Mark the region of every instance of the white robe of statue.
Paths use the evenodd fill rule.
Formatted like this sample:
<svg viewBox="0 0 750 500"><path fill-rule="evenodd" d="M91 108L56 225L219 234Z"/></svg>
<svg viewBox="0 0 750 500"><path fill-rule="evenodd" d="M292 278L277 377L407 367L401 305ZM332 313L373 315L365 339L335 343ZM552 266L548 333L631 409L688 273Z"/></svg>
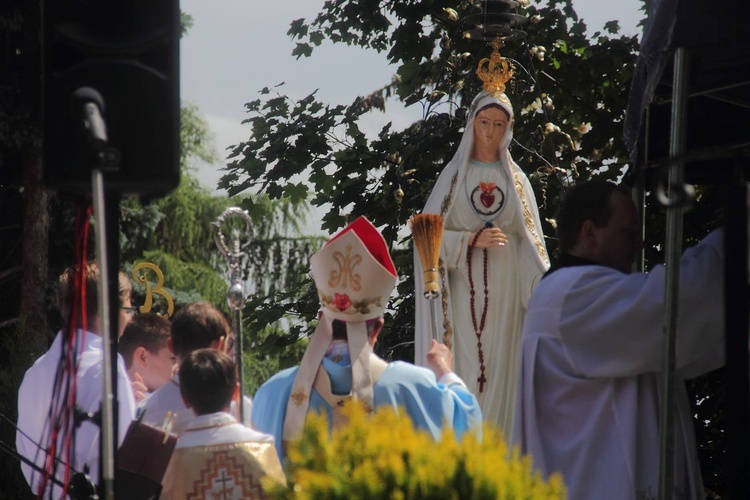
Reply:
<svg viewBox="0 0 750 500"><path fill-rule="evenodd" d="M441 297L435 300L439 340L452 346L455 358L455 371L478 398L485 421L491 422L508 436L513 429L514 406L518 375L519 343L527 303L532 290L549 265L535 198L527 177L513 161L508 151L512 136L512 126L508 126L499 144L498 162L483 163L472 160L474 141L474 117L488 104L497 104L513 118L512 108L505 95L482 92L474 99L465 131L457 152L441 174L423 211L443 215L445 228L441 256ZM487 264L488 300L485 324L481 337L486 379L481 392L478 381L480 374L479 350L471 312L469 269L467 258L471 234L484 227L487 222L502 230L509 240L505 245L487 248ZM423 365L432 334L429 302L423 296L422 267L415 254L416 301L415 362ZM477 247L472 250L471 268L475 293L474 316L479 327L484 307L484 250Z"/></svg>

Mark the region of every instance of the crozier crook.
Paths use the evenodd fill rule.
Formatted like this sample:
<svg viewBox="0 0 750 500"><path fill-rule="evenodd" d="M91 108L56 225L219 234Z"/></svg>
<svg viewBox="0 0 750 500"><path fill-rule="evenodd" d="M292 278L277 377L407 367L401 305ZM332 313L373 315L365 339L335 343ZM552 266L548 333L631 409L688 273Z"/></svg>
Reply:
<svg viewBox="0 0 750 500"><path fill-rule="evenodd" d="M230 282L227 294L227 303L232 312L232 329L235 334L235 359L237 370L240 396L237 402L239 421L244 423L243 386L243 365L242 361L243 349L242 314L242 307L244 303L244 285L242 281L242 266L247 255L243 250L250 244L252 233L251 220L247 211L237 207L229 207L212 223L214 238L217 247L224 256L228 264L230 276ZM243 240L240 228L232 226L229 244L225 240L226 234L221 230L227 220L233 218L239 219L244 222L244 233L246 237Z"/></svg>

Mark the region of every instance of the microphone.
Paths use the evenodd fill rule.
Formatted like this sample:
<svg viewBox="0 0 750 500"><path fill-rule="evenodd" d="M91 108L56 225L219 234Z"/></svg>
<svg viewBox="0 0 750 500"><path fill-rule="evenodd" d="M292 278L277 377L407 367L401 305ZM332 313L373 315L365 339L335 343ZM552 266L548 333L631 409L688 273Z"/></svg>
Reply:
<svg viewBox="0 0 750 500"><path fill-rule="evenodd" d="M118 171L121 160L121 154L118 148L110 146L105 121L102 115L105 109L103 98L98 91L90 87L80 87L73 94L71 100L74 116L79 116L86 132L87 140L93 154L91 160L100 168L110 171Z"/></svg>
<svg viewBox="0 0 750 500"><path fill-rule="evenodd" d="M88 138L92 146L95 150L100 151L106 147L108 140L106 124L102 116L105 108L103 99L97 90L90 87L81 87L74 92L72 98L73 110L74 114L79 113L85 130L88 132Z"/></svg>

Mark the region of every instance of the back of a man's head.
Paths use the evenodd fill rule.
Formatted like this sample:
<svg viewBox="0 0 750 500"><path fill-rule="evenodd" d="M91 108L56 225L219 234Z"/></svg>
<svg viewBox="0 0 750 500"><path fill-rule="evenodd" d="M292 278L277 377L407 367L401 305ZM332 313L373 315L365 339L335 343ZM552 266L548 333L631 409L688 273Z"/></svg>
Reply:
<svg viewBox="0 0 750 500"><path fill-rule="evenodd" d="M158 314L152 312L137 315L127 324L122 335L118 341L118 351L123 357L128 369L132 366L134 351L139 347L144 347L146 350L155 355L162 349L167 346L171 326L169 320Z"/></svg>
<svg viewBox="0 0 750 500"><path fill-rule="evenodd" d="M628 190L623 187L607 181L599 180L589 180L568 187L557 209L556 218L558 245L560 252L564 253L570 251L576 244L579 231L585 221L589 220L593 222L596 227L601 227L606 225L612 213L610 201L613 193L618 192L630 197Z"/></svg>
<svg viewBox="0 0 750 500"><path fill-rule="evenodd" d="M179 367L180 387L181 394L187 405L192 408L196 415L203 415L227 410L230 406L237 382L235 368L232 358L217 349L197 349L186 356Z"/></svg>
<svg viewBox="0 0 750 500"><path fill-rule="evenodd" d="M86 304L86 319L89 324L93 323L98 315L98 287L100 275L99 265L95 262L88 262L82 271L79 266L71 266L65 269L58 279L56 303L64 324L68 324L74 302L74 297L82 297L81 290L76 291L76 286L85 290ZM127 276L119 272L118 292L119 300L121 304L131 295L132 287ZM80 278L78 285L76 283L77 274ZM79 310L80 304L75 308ZM78 324L78 318L74 319ZM82 325L76 324L77 327Z"/></svg>
<svg viewBox="0 0 750 500"><path fill-rule="evenodd" d="M226 319L222 313L208 302L196 302L185 306L178 310L172 319L171 326L171 342L174 353L178 358L183 359L194 350L211 347L214 342L219 340L223 337L227 342L231 335L231 329Z"/></svg>

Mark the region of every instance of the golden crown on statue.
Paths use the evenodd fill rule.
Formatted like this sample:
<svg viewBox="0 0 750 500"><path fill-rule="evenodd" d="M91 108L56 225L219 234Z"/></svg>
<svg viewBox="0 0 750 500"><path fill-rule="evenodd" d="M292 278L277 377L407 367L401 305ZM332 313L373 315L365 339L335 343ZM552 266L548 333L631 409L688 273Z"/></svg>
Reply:
<svg viewBox="0 0 750 500"><path fill-rule="evenodd" d="M484 90L492 94L500 94L504 93L506 87L506 83L511 79L514 73L513 67L510 61L500 55L499 51L504 45L503 41L497 38L489 44L494 48L489 58L484 58L479 62L476 73L479 78L483 83Z"/></svg>

